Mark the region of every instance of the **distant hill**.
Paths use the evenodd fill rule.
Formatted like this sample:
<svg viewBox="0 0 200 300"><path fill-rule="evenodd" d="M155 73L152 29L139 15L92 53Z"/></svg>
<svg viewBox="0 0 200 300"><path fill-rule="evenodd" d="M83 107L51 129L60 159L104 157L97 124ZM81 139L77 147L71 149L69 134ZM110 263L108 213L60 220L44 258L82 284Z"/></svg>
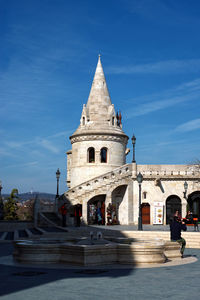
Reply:
<svg viewBox="0 0 200 300"><path fill-rule="evenodd" d="M40 199L51 201L55 201L55 196L57 195L48 193L33 192L29 192L27 193L22 193L18 195L19 199L19 201L25 201L31 199L35 199L36 197L36 196ZM11 195L9 194L2 194L3 199L4 198L6 198Z"/></svg>

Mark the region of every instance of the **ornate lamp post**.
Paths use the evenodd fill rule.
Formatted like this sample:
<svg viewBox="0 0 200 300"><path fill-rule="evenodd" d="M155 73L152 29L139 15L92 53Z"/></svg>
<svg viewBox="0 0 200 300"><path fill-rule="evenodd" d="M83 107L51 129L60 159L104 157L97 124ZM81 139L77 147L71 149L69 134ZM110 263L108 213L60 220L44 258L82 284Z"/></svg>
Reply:
<svg viewBox="0 0 200 300"><path fill-rule="evenodd" d="M183 191L184 197L186 200L187 198L186 194L187 195L188 184L185 180L184 185L184 191L185 189L184 193Z"/></svg>
<svg viewBox="0 0 200 300"><path fill-rule="evenodd" d="M142 225L142 217L141 202L141 184L143 180L143 177L141 173L139 172L136 178L139 185L139 208L138 223L138 229L139 231L143 230Z"/></svg>
<svg viewBox="0 0 200 300"><path fill-rule="evenodd" d="M135 148L136 138L133 133L132 139L130 140L132 140L133 148L133 158L132 163L133 163L137 162L135 160Z"/></svg>
<svg viewBox="0 0 200 300"><path fill-rule="evenodd" d="M55 212L57 213L58 208L58 204L59 192L59 182L60 174L61 174L59 170L59 167L56 172L57 186L57 191L55 199Z"/></svg>

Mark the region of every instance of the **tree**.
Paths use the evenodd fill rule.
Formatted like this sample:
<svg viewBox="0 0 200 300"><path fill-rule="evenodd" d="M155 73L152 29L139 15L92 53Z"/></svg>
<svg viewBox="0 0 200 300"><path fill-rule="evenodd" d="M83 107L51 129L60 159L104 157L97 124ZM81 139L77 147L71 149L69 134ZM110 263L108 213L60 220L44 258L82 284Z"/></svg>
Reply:
<svg viewBox="0 0 200 300"><path fill-rule="evenodd" d="M17 208L16 201L18 198L18 191L17 189L13 189L11 192L10 196L5 200L7 200L4 204L4 220L16 220L18 219L17 212L16 214Z"/></svg>

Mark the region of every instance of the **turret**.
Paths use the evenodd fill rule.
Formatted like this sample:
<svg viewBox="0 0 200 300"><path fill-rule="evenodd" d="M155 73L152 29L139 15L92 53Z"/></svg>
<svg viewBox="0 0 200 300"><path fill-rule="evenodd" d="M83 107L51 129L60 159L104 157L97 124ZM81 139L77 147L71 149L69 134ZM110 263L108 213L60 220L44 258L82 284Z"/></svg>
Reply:
<svg viewBox="0 0 200 300"><path fill-rule="evenodd" d="M122 130L121 113L116 114L115 111L114 106L111 102L102 66L100 56L99 57L98 62L87 104L83 106L79 127L70 138L72 146L72 151L69 151L68 160L68 176L67 181L69 187L73 187L95 177L112 170L124 164L125 164L126 148L128 138Z"/></svg>

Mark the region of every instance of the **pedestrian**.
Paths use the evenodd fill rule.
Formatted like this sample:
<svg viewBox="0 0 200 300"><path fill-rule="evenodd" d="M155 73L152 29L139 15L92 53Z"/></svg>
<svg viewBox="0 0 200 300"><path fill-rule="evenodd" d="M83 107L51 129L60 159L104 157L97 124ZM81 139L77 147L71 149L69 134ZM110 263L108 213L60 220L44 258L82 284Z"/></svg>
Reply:
<svg viewBox="0 0 200 300"><path fill-rule="evenodd" d="M188 224L193 224L193 215L192 211L188 211L186 218L188 222Z"/></svg>
<svg viewBox="0 0 200 300"><path fill-rule="evenodd" d="M194 231L199 231L198 224L198 220L197 216L195 216L193 217Z"/></svg>
<svg viewBox="0 0 200 300"><path fill-rule="evenodd" d="M77 204L75 207L75 215L74 213L76 222L76 227L80 227L80 219L82 215L82 209L81 204Z"/></svg>
<svg viewBox="0 0 200 300"><path fill-rule="evenodd" d="M101 213L101 209L98 205L97 212L97 221L98 225L101 225L102 223L102 217Z"/></svg>
<svg viewBox="0 0 200 300"><path fill-rule="evenodd" d="M173 220L170 224L171 241L176 241L181 245L181 249L180 251L183 258L183 255L184 251L186 244L186 243L185 239L181 237L181 230L186 231L187 229L185 222L181 221L179 221L178 216L174 216Z"/></svg>
<svg viewBox="0 0 200 300"><path fill-rule="evenodd" d="M60 211L60 212L62 216L62 227L66 227L66 222L67 208L67 204L65 203L61 206Z"/></svg>
<svg viewBox="0 0 200 300"><path fill-rule="evenodd" d="M176 210L174 216L178 217L178 221L181 221L181 215L178 210Z"/></svg>

